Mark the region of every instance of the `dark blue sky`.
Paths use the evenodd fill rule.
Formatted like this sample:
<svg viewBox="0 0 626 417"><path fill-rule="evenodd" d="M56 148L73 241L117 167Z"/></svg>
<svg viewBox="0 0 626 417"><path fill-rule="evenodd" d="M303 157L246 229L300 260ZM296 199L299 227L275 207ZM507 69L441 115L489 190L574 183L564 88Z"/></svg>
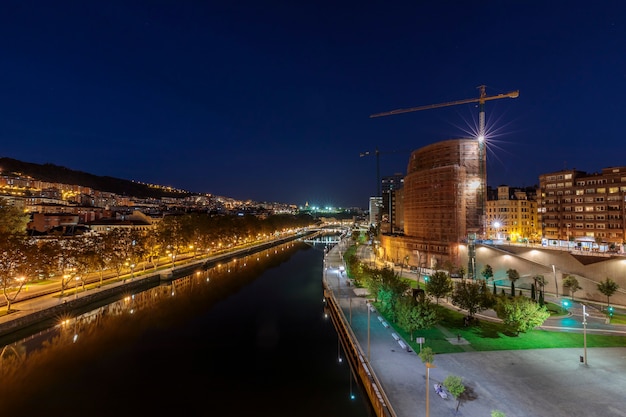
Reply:
<svg viewBox="0 0 626 417"><path fill-rule="evenodd" d="M51 1L5 0L0 5L0 155L35 163L51 163L90 173L137 180L242 199L291 203L366 207L369 196L376 193L376 158L359 156L360 152L380 150L380 176L405 173L410 151L440 140L468 137L477 124L478 110L474 103L370 119L372 113L478 97L478 85L486 85L487 96L519 90L519 98L487 101L488 185L536 185L540 174L570 167L593 173L605 167L626 165L625 119L626 115L626 1L409 1L393 2L317 1Z"/></svg>

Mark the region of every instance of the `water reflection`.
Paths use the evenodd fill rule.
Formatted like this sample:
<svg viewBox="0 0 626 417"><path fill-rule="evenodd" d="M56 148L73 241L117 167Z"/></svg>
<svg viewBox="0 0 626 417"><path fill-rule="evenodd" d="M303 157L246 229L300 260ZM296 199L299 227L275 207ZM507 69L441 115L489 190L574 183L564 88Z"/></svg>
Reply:
<svg viewBox="0 0 626 417"><path fill-rule="evenodd" d="M198 416L219 415L302 416L339 415L346 417L368 415L365 397L356 383L348 360L338 364L338 356L345 358L331 322L322 318L322 253L305 244L294 242L221 264L134 294L129 293L111 303L75 317L65 317L63 325L56 326L57 336L43 343L39 349L31 349L25 361L17 366L3 368L0 380L0 395L3 413L15 417L30 415L63 416L119 416L168 414ZM7 351L5 364L20 356Z"/></svg>

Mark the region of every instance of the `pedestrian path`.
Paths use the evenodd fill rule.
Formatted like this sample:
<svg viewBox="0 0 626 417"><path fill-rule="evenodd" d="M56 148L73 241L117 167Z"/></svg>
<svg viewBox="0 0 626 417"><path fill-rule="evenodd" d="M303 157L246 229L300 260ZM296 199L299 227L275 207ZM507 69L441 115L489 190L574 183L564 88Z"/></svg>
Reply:
<svg viewBox="0 0 626 417"><path fill-rule="evenodd" d="M459 346L464 352L435 355L434 368L429 369L429 416L477 417L490 415L493 410L503 411L507 417L533 417L547 415L554 417L584 416L588 417L625 416L626 400L622 392L626 382L626 348L588 348L590 366L578 363L582 348L531 349L515 351L476 351L468 341L441 325L438 329L444 334L448 342ZM426 417L426 368L416 352L403 349L392 335L395 331L391 326L386 328L378 318L379 314L368 309L367 297L348 284L345 276L336 274L342 264L339 252L345 252L350 242L337 244L327 255L325 261L325 276L331 288L341 294L340 301L345 317L377 377L397 417ZM443 399L434 391L434 384L443 382L448 375L460 376L469 396L461 402L458 413L454 411L458 402L453 398ZM482 319L498 320L494 313L486 311L476 315ZM605 388L606 377L610 374L614 382ZM581 381L584 381L585 395L580 395Z"/></svg>

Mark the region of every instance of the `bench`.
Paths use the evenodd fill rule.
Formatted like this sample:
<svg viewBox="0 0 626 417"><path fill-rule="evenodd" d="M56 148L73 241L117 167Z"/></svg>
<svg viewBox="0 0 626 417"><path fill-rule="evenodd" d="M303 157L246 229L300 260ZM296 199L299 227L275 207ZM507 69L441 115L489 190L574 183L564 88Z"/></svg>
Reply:
<svg viewBox="0 0 626 417"><path fill-rule="evenodd" d="M401 340L398 340L398 344L400 345L402 349L408 351L410 350L408 346L408 345Z"/></svg>
<svg viewBox="0 0 626 417"><path fill-rule="evenodd" d="M397 341L400 341L400 337L395 333L392 333L392 337Z"/></svg>

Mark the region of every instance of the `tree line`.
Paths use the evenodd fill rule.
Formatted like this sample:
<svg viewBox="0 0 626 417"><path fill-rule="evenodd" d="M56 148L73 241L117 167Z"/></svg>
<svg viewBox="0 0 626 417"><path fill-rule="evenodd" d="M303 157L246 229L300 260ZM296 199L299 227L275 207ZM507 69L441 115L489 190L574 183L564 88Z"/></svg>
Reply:
<svg viewBox="0 0 626 417"><path fill-rule="evenodd" d="M55 278L59 280L61 295L70 287L85 286L87 276L98 274L102 285L105 273L112 272L119 279L124 272L132 273L151 268L157 269L159 259L168 258L174 266L179 255L184 254L188 257L204 256L267 239L281 232L313 225L317 222L310 215L272 215L262 219L252 215L210 215L206 213L188 213L164 216L152 229L142 230L131 228L112 228L106 233L85 233L77 236L33 237L26 234L26 225L30 216L15 207L0 202L0 286L7 305L7 312L11 312L11 305L27 283Z"/></svg>

